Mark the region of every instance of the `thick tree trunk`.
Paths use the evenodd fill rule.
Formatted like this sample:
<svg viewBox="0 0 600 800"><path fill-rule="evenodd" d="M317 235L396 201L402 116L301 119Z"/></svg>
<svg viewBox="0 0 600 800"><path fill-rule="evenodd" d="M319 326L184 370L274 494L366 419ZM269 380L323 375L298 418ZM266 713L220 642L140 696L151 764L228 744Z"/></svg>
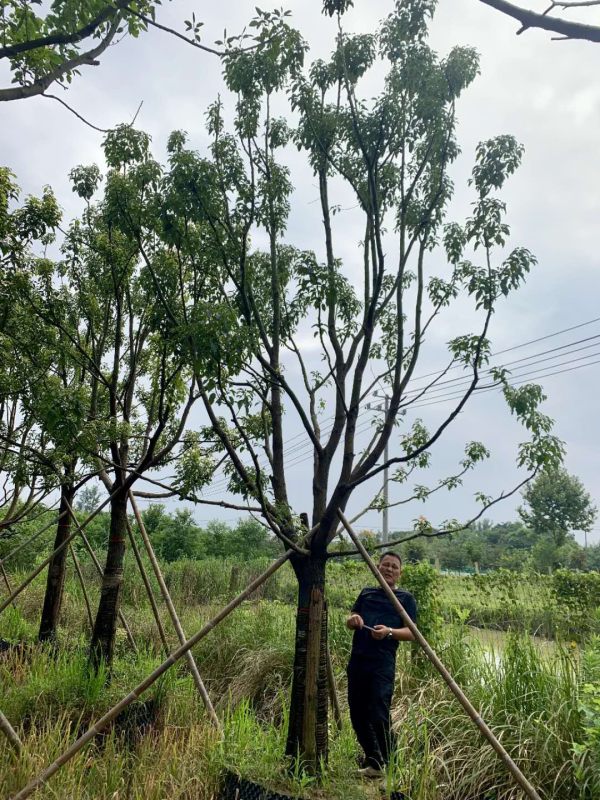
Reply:
<svg viewBox="0 0 600 800"><path fill-rule="evenodd" d="M68 548L65 547L53 557L48 566L47 581L38 637L39 641L54 641L56 637L59 618L61 609L66 570ZM71 505L74 495L73 486L65 483L61 488L61 499L59 512L61 516L58 522L53 549L57 549L70 535L72 521L69 513L65 513Z"/></svg>
<svg viewBox="0 0 600 800"><path fill-rule="evenodd" d="M123 492L116 495L111 501L111 514L109 538L106 563L102 581L100 599L92 636L90 650L90 663L93 669L97 671L102 661L109 669L112 662L123 580L123 566L127 518L127 493Z"/></svg>
<svg viewBox="0 0 600 800"><path fill-rule="evenodd" d="M299 759L308 771L317 774L321 766L328 761L328 688L327 665L327 608L325 598L325 575L326 559L324 553L313 554L309 557L295 559L293 565L299 583L294 665L286 755Z"/></svg>

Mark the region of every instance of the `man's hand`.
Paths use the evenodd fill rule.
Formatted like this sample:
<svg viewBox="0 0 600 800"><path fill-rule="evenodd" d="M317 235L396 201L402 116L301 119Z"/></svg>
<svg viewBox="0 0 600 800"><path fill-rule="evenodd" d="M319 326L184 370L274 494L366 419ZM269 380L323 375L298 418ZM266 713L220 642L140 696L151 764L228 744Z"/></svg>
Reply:
<svg viewBox="0 0 600 800"><path fill-rule="evenodd" d="M362 617L358 614L353 614L347 619L346 624L349 629L354 630L361 629L364 624Z"/></svg>
<svg viewBox="0 0 600 800"><path fill-rule="evenodd" d="M376 640L382 640L388 637L392 630L390 627L383 625L376 625L371 632L371 636Z"/></svg>

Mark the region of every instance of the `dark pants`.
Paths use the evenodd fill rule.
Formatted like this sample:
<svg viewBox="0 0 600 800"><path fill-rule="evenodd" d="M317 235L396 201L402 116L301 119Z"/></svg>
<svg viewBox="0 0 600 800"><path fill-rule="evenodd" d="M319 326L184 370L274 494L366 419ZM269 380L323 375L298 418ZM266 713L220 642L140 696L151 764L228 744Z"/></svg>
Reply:
<svg viewBox="0 0 600 800"><path fill-rule="evenodd" d="M388 763L395 744L390 721L390 707L393 693L395 672L395 663L389 660L381 661L377 659L362 659L355 657L350 660L347 671L348 679L348 700L352 725L366 758L366 766L381 767Z"/></svg>

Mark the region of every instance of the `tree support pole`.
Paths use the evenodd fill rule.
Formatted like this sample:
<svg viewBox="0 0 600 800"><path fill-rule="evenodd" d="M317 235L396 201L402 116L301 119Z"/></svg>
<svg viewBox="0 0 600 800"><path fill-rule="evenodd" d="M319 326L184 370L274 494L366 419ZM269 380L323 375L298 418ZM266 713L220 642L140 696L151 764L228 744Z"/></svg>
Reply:
<svg viewBox="0 0 600 800"><path fill-rule="evenodd" d="M168 589L165 582L151 543L146 531L144 523L132 492L129 491L129 500L141 535L156 578L181 646L185 644L186 636L174 606ZM221 725L201 677L192 653L189 649L186 653L186 659L195 684L211 720L220 732Z"/></svg>
<svg viewBox="0 0 600 800"><path fill-rule="evenodd" d="M142 561L139 549L133 535L129 519L127 519L126 526L129 540L149 599L162 644L165 651L165 655L169 656L169 647L157 604L146 570Z"/></svg>
<svg viewBox="0 0 600 800"><path fill-rule="evenodd" d="M55 555L60 552L72 542L75 537L79 535L79 531L77 529L67 537L59 547L58 547L24 580L0 606L0 614L4 611L25 588L39 575L50 562ZM99 513L101 506L96 511L93 516ZM91 520L90 516L87 521Z"/></svg>
<svg viewBox="0 0 600 800"><path fill-rule="evenodd" d="M76 530L69 535L28 577L0 606L0 615L14 600L43 570L50 562L55 555L63 550L101 511L111 500L116 492L110 495L92 512L88 516L81 525L76 521ZM29 544L43 532L56 523L56 520L53 521L38 531L26 542L21 544L7 555L2 563ZM62 518L65 514L69 513L73 514L72 510L69 506L57 519Z"/></svg>
<svg viewBox="0 0 600 800"><path fill-rule="evenodd" d="M0 565L3 569L3 565L19 552L34 542L39 536L50 528L55 526L62 517L63 517L69 512L65 511L61 514L59 514L57 518L48 523L29 537L26 541L22 542L18 545L0 560Z"/></svg>
<svg viewBox="0 0 600 800"><path fill-rule="evenodd" d="M114 720L116 716L146 691L164 673L212 630L284 564L295 551L289 548L282 556L272 563L268 569L248 585L248 587L229 603L199 631L176 650L158 667L80 737L50 765L14 796L11 800L24 800L40 787L91 740Z"/></svg>
<svg viewBox="0 0 600 800"><path fill-rule="evenodd" d="M103 569L84 531L85 523L80 525L71 506L66 502L68 512L70 513L76 528L75 535L80 534L84 544L95 566L97 571L101 578L103 577ZM138 650L130 627L121 610L118 611L118 617L126 633L129 643L136 654Z"/></svg>
<svg viewBox="0 0 600 800"><path fill-rule="evenodd" d="M327 662L327 674L330 697L330 701L336 727L338 731L342 731L342 718L336 684L335 675L334 675L329 644L327 644L326 654Z"/></svg>
<svg viewBox="0 0 600 800"><path fill-rule="evenodd" d="M11 585L9 579L2 562L0 562L0 568L2 576L8 591L9 596L12 595L12 590ZM16 605L13 601L12 605L16 610Z"/></svg>
<svg viewBox="0 0 600 800"><path fill-rule="evenodd" d="M424 651L427 657L434 666L473 722L496 752L513 778L530 800L542 800L533 786L527 779L471 703L418 629L380 573L378 569L342 512L338 508L338 515L351 539L401 618L405 626L409 628L414 637Z"/></svg>
<svg viewBox="0 0 600 800"><path fill-rule="evenodd" d="M90 603L82 571L81 570L80 564L71 543L69 549L72 558L82 591L86 608L90 628L93 632L93 617Z"/></svg>
<svg viewBox="0 0 600 800"><path fill-rule="evenodd" d="M0 729L5 735L15 752L19 755L23 752L23 745L17 734L1 710L0 713Z"/></svg>

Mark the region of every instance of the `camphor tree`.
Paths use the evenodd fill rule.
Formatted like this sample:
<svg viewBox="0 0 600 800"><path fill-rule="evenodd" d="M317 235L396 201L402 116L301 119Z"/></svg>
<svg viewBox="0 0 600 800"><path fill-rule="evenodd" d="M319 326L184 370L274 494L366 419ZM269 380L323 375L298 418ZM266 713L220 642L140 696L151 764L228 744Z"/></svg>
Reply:
<svg viewBox="0 0 600 800"><path fill-rule="evenodd" d="M81 219L73 221L63 241L63 259L57 263L46 259L34 259L27 274L20 277L21 301L41 324L41 330L52 330L62 345L61 356L75 373L85 377L72 404L63 403L64 416L74 426L71 448L76 447L92 472L97 472L112 497L110 503L110 531L99 605L92 637L91 658L94 668L103 661L110 667L122 586L128 493L140 476L150 469L166 464L172 454L180 448L187 417L196 397L195 380L185 358L164 332L164 314L147 271L142 268L139 242L114 225L123 203L137 221L136 207L155 174L152 163L147 157L149 138L124 125L106 136L105 154L109 169L104 196L98 204L89 203L100 179L98 168L76 168L71 175L75 189L88 205Z"/></svg>
<svg viewBox="0 0 600 800"><path fill-rule="evenodd" d="M597 517L597 510L591 501L591 497L577 477L571 475L563 468L543 470L523 491L524 506L519 508L519 514L524 523L539 537L550 539L556 547L562 546L573 531L590 532Z"/></svg>
<svg viewBox="0 0 600 800"><path fill-rule="evenodd" d="M520 285L535 259L522 246L502 255L508 233L503 202L494 195L520 163L521 149L512 136L500 136L478 146L472 180L473 214L463 225L445 222L445 209L453 191L448 171L457 155L455 103L477 74L477 56L471 49L459 47L441 59L427 45L427 26L436 4L431 0L398 1L375 35L350 35L343 32L337 4L339 31L331 59L303 68L307 45L282 14L261 12L252 23L258 34L253 51L232 53L225 61L225 79L237 99L233 132L226 129L222 104L216 102L208 111L209 150L204 156L187 146L185 134L176 131L169 140L169 163L133 215L124 204L119 222L126 236L135 237L165 313L165 332L179 342L195 374L208 424L197 432L196 460L224 458L229 490L253 505L287 549L298 581L296 636L287 754L314 772L327 760L326 567L339 526L338 510L345 511L355 490L391 466L400 485L429 464L431 452L477 388L490 353L489 326L496 304ZM496 368L492 377L503 389L509 408L529 431L530 439L519 447L518 462L531 476L543 465L560 460L562 445L551 433L552 422L537 409L543 396L538 386L510 387L506 371ZM323 237L322 255L296 247L286 234L294 186L284 158L294 144L318 186ZM448 365L425 385L412 383L428 332L449 305L469 302L479 317L478 329L462 331L448 343ZM306 528L289 500L289 473L285 462L298 446L289 444L289 419L295 417L312 449L312 473L305 490L312 493L311 520ZM441 384L449 368L459 366L465 381L450 411L430 430L417 418L398 432L399 416ZM349 192L360 216L361 241L353 259L343 261L338 250L348 227L336 227L337 192L346 206ZM386 388L390 407L366 445L359 444L360 423L371 417L366 404L375 386ZM464 473L488 455L484 444L471 442L456 473L430 488L416 487L417 496L458 485ZM370 102L361 98L361 85L376 64L387 70L378 94ZM310 334L318 348L318 362L308 356L300 340ZM286 98L294 126L275 114ZM441 533L423 520L416 534ZM481 514L495 500L480 494ZM381 462L388 441L393 444L388 464ZM326 425L320 409L334 412Z"/></svg>
<svg viewBox="0 0 600 800"><path fill-rule="evenodd" d="M14 336L15 331L30 330L30 320L19 306L14 293L14 277L30 262L33 247L45 247L60 218L58 206L52 192L45 190L42 198L28 197L19 205L19 191L13 174L3 166L0 170L0 346L2 353L0 368L0 536L12 536L14 527L34 513L56 484L52 466L40 453L45 447L44 437L36 427L28 396L32 377L27 368L26 353L15 347Z"/></svg>

